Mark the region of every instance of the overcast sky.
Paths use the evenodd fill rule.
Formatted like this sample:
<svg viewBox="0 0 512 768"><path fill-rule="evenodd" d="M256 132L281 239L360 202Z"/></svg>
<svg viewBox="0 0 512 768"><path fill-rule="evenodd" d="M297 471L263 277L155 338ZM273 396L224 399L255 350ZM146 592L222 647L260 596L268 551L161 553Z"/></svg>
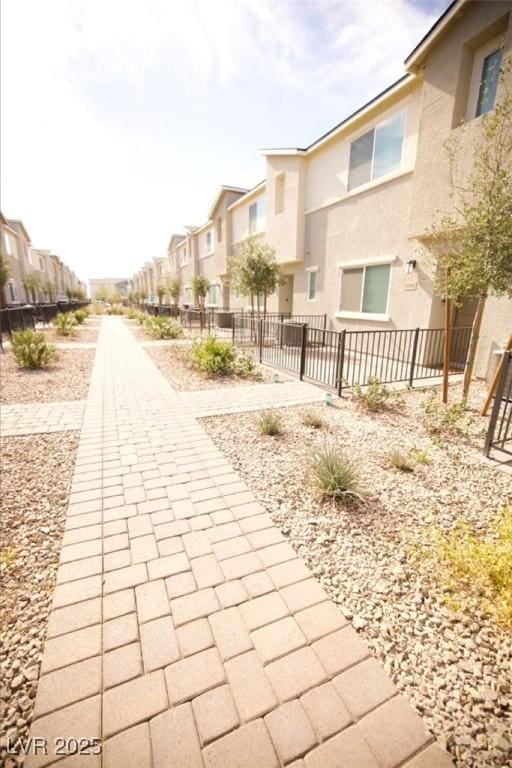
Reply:
<svg viewBox="0 0 512 768"><path fill-rule="evenodd" d="M306 145L403 74L403 60L447 4L449 0L2 0L1 203L5 216L23 220L35 246L53 249L82 277L131 276L146 259L164 254L169 236L187 224L202 224L220 183L249 187L264 178L264 164L259 148Z"/></svg>

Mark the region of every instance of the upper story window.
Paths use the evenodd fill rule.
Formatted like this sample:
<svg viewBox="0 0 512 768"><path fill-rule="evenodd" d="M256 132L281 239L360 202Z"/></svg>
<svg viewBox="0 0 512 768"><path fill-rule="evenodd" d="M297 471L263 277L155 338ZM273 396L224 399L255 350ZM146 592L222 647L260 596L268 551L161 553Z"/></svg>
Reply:
<svg viewBox="0 0 512 768"><path fill-rule="evenodd" d="M405 110L402 109L383 121L351 143L350 150L348 189L350 190L377 179L400 169L402 158L402 152L405 124Z"/></svg>
<svg viewBox="0 0 512 768"><path fill-rule="evenodd" d="M488 112L494 108L495 104L502 60L502 35L492 39L475 51L473 61L467 106L466 120L471 120Z"/></svg>
<svg viewBox="0 0 512 768"><path fill-rule="evenodd" d="M317 269L311 269L308 273L308 301L312 302L316 300L317 296Z"/></svg>
<svg viewBox="0 0 512 768"><path fill-rule="evenodd" d="M274 191L275 199L274 206L275 214L278 214L284 210L285 206L285 173L281 173L275 177L275 187Z"/></svg>
<svg viewBox="0 0 512 768"><path fill-rule="evenodd" d="M205 247L206 249L204 253L209 254L213 252L213 231L208 231L206 234L206 238Z"/></svg>
<svg viewBox="0 0 512 768"><path fill-rule="evenodd" d="M382 315L387 313L390 276L390 264L378 264L346 269L342 270L340 305L340 311L344 312Z"/></svg>
<svg viewBox="0 0 512 768"><path fill-rule="evenodd" d="M11 236L7 233L4 233L4 239L6 254L12 257L17 257L17 254L15 242Z"/></svg>
<svg viewBox="0 0 512 768"><path fill-rule="evenodd" d="M249 234L251 235L265 230L265 201L261 198L249 206Z"/></svg>
<svg viewBox="0 0 512 768"><path fill-rule="evenodd" d="M182 267L186 265L188 261L187 251L187 247L183 247L178 253L179 253L179 266Z"/></svg>
<svg viewBox="0 0 512 768"><path fill-rule="evenodd" d="M222 217L218 217L216 220L216 234L217 242L221 243L222 239Z"/></svg>
<svg viewBox="0 0 512 768"><path fill-rule="evenodd" d="M44 269L45 267L43 258L40 255L39 259L39 263L40 271L44 271Z"/></svg>
<svg viewBox="0 0 512 768"><path fill-rule="evenodd" d="M494 108L496 99L496 95L502 56L502 49L497 49L485 57L483 62L476 111L476 117L484 114Z"/></svg>

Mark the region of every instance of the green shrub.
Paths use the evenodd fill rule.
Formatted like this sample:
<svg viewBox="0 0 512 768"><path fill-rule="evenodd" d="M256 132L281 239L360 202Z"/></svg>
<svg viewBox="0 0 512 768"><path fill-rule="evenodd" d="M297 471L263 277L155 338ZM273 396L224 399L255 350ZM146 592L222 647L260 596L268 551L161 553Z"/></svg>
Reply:
<svg viewBox="0 0 512 768"><path fill-rule="evenodd" d="M139 313L134 309L133 308L129 308L128 312L126 314L128 319L133 320L137 320L138 316Z"/></svg>
<svg viewBox="0 0 512 768"><path fill-rule="evenodd" d="M145 331L155 339L175 339L180 338L183 334L181 326L177 321L166 317L154 317L147 320L144 326Z"/></svg>
<svg viewBox="0 0 512 768"><path fill-rule="evenodd" d="M83 309L77 309L72 313L75 321L78 325L80 325L84 323L88 315L88 313Z"/></svg>
<svg viewBox="0 0 512 768"><path fill-rule="evenodd" d="M411 455L414 461L418 464L431 465L431 460L429 456L427 451L416 446L411 447Z"/></svg>
<svg viewBox="0 0 512 768"><path fill-rule="evenodd" d="M425 428L428 434L433 436L450 435L467 435L473 419L466 414L466 403L462 401L447 405L440 401L436 392L430 392L423 404L423 420Z"/></svg>
<svg viewBox="0 0 512 768"><path fill-rule="evenodd" d="M270 436L275 436L281 433L281 421L279 415L272 411L264 411L258 418L259 433Z"/></svg>
<svg viewBox="0 0 512 768"><path fill-rule="evenodd" d="M74 331L74 327L76 323L75 319L72 313L59 313L52 321L58 335L65 336L69 336L73 335Z"/></svg>
<svg viewBox="0 0 512 768"><path fill-rule="evenodd" d="M231 364L231 374L238 377L243 378L255 376L255 363L253 357L246 353L235 351L235 358Z"/></svg>
<svg viewBox="0 0 512 768"><path fill-rule="evenodd" d="M137 322L140 326L144 326L147 321L152 320L149 316L142 312L138 312L136 318Z"/></svg>
<svg viewBox="0 0 512 768"><path fill-rule="evenodd" d="M303 425L315 429L319 429L323 427L323 422L320 416L312 410L308 410L303 413L302 420Z"/></svg>
<svg viewBox="0 0 512 768"><path fill-rule="evenodd" d="M337 446L325 445L314 455L309 469L313 488L322 494L335 500L363 500L359 492L359 475L353 462L349 459L341 448Z"/></svg>
<svg viewBox="0 0 512 768"><path fill-rule="evenodd" d="M47 342L43 333L30 330L25 330L14 332L11 339L12 351L18 365L25 368L35 369L46 368L57 358L57 354L55 346Z"/></svg>
<svg viewBox="0 0 512 768"><path fill-rule="evenodd" d="M478 604L505 627L512 627L512 507L509 506L498 513L491 522L486 535L476 531L465 521L459 520L448 532L435 523L430 524L418 534L409 549L408 555L420 567L426 569L449 595L448 604L456 610L464 610L471 613L472 604Z"/></svg>
<svg viewBox="0 0 512 768"><path fill-rule="evenodd" d="M371 377L367 379L367 384L364 389L357 384L354 388L354 393L358 405L365 410L371 412L377 412L385 409L391 394L390 390L375 377Z"/></svg>
<svg viewBox="0 0 512 768"><path fill-rule="evenodd" d="M400 471L408 473L414 471L414 463L410 456L397 450L392 450L386 454L386 461L387 465Z"/></svg>
<svg viewBox="0 0 512 768"><path fill-rule="evenodd" d="M122 305L120 304L113 304L111 307L107 308L106 313L108 315L114 315L119 316L124 314L124 309Z"/></svg>
<svg viewBox="0 0 512 768"><path fill-rule="evenodd" d="M203 339L197 339L193 343L189 353L189 358L192 366L197 369L211 376L219 375L221 376L230 374L232 370L232 365L235 359L235 351L231 343L224 341L218 340L215 336L210 334Z"/></svg>

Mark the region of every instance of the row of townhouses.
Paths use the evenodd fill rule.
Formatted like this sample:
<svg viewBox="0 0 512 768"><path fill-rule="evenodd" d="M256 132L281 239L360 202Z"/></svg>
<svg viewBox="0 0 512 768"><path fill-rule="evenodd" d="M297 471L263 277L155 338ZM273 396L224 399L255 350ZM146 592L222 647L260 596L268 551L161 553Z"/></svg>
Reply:
<svg viewBox="0 0 512 768"><path fill-rule="evenodd" d="M191 279L201 273L210 281L207 306L239 310L248 303L230 287L229 257L247 236L257 236L274 248L284 279L267 309L296 314L327 314L331 329L441 328L443 324L443 301L432 290L433 255L429 247L429 231L440 212L452 213L453 203L449 193L449 163L445 140L457 137L469 158L473 141L481 135L481 117L495 107L503 85L498 74L512 51L512 1L455 0L406 59L404 76L306 148L265 149L266 178L250 190L221 185L202 225L171 236L166 256L145 264L133 279L135 289L143 292L150 301L156 301L158 283L174 276L181 282L180 304L193 304ZM476 373L485 377L494 364L493 355L512 330L512 301L491 296L487 301ZM476 297L456 310L455 325L471 326L476 306Z"/></svg>
<svg viewBox="0 0 512 768"><path fill-rule="evenodd" d="M14 219L7 219L0 211L0 237L3 259L7 265L8 278L1 297L0 306L17 306L24 303L64 301L73 296L86 295L86 285L78 279L75 273L56 255L49 250L33 247L28 233L22 221Z"/></svg>

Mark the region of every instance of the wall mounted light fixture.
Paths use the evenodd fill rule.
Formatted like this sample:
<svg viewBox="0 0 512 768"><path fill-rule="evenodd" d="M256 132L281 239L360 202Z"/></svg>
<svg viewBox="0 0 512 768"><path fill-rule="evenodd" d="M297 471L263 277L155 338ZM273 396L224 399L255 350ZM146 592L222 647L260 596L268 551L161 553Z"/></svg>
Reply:
<svg viewBox="0 0 512 768"><path fill-rule="evenodd" d="M404 272L407 274L412 274L416 267L416 259L412 259L405 262L404 268Z"/></svg>

